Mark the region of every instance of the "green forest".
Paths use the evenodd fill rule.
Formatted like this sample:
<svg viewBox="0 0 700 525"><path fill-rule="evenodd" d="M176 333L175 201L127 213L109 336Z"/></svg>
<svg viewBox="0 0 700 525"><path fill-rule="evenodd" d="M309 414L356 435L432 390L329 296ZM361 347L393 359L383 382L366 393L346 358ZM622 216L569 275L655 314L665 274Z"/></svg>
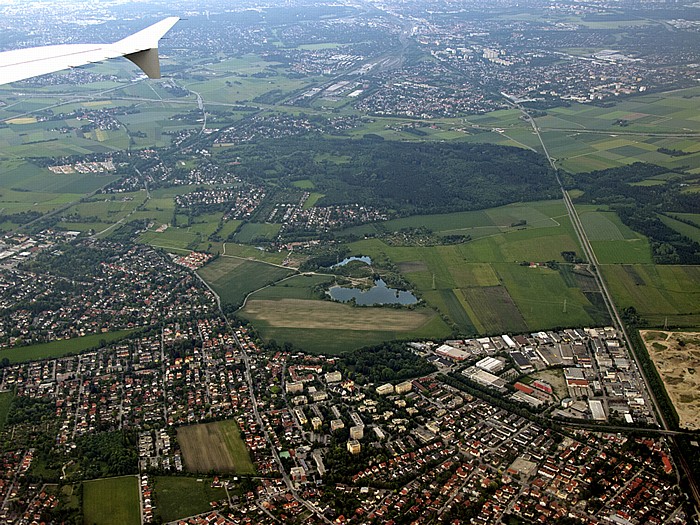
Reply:
<svg viewBox="0 0 700 525"><path fill-rule="evenodd" d="M333 139L291 138L260 142L229 149L219 155L225 158L244 159L237 173L250 180L261 179L266 182L276 181L283 184L290 184L298 180L310 179L318 192L325 194L318 206L358 203L396 211L401 215L482 209L520 201L545 200L559 197L556 179L545 158L534 152L518 148L485 144L390 142L366 137L356 141ZM343 159L334 163L329 158Z"/></svg>

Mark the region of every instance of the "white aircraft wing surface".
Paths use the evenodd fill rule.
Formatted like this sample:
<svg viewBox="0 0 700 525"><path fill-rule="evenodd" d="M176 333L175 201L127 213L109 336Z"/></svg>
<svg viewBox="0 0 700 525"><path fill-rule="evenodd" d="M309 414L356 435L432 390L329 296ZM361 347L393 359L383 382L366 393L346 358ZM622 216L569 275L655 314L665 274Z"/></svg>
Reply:
<svg viewBox="0 0 700 525"><path fill-rule="evenodd" d="M0 53L0 84L5 84L70 68L119 57L125 57L132 61L151 78L160 78L160 66L158 52L158 42L174 25L180 18L171 16L123 39L110 44L78 44L56 45L14 50Z"/></svg>

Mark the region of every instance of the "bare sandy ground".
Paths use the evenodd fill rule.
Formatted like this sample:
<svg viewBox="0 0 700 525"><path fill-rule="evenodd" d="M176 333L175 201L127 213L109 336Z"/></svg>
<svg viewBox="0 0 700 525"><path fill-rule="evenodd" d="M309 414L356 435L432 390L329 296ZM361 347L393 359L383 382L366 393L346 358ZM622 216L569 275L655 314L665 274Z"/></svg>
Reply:
<svg viewBox="0 0 700 525"><path fill-rule="evenodd" d="M700 430L700 332L674 332L659 330L640 330L648 351L664 383L680 419L680 426L692 430Z"/></svg>

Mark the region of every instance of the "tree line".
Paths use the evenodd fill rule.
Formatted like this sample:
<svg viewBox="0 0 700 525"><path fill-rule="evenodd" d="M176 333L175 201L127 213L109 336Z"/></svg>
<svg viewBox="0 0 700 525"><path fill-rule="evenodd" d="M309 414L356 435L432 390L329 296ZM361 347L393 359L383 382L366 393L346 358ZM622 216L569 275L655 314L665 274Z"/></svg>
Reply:
<svg viewBox="0 0 700 525"><path fill-rule="evenodd" d="M663 184L648 186L633 184L668 173L667 169L659 166L643 163L635 163L627 166L571 175L566 185L571 189L579 189L585 192L574 200L581 203L605 205L616 212L623 224L649 238L654 262L661 264L700 264L700 244L663 223L660 216L667 213L696 213L700 208L700 194L683 192L685 175L680 173Z"/></svg>

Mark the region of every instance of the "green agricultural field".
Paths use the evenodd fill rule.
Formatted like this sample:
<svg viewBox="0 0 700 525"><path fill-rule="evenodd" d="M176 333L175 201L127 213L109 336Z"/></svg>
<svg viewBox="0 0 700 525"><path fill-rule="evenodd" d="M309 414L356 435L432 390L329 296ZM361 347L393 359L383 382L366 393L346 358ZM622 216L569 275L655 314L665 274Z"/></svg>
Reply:
<svg viewBox="0 0 700 525"><path fill-rule="evenodd" d="M483 211L402 219L387 223L391 226L409 227L422 224L435 230L452 227L456 223L471 228L488 226L497 232L464 244L441 246L391 246L376 238L355 242L348 245L351 253L371 256L378 268L388 263L394 264L420 297L447 317L461 333L520 331L549 328L558 326L595 324L607 321L606 314L581 291L575 278L561 271L552 270L543 266L532 268L521 266L521 262L563 261L561 251L581 252L561 200L513 205ZM272 327L280 341L284 331L288 332L291 327ZM257 315L256 326L270 321ZM523 230L511 225L521 223Z"/></svg>
<svg viewBox="0 0 700 525"><path fill-rule="evenodd" d="M328 283L334 280L334 276L329 276L302 274L287 279L282 283L273 287L268 287L259 291L254 294L254 299L283 299L287 298L296 299L317 299L313 289L321 284Z"/></svg>
<svg viewBox="0 0 700 525"><path fill-rule="evenodd" d="M112 223L94 222L72 222L61 221L56 224L57 228L70 231L77 231L90 233L91 231L98 233L108 229L113 225Z"/></svg>
<svg viewBox="0 0 700 525"><path fill-rule="evenodd" d="M4 429L11 406L14 399L14 392L0 392L0 433Z"/></svg>
<svg viewBox="0 0 700 525"><path fill-rule="evenodd" d="M527 331L527 324L517 306L504 286L484 286L467 288L462 290L469 307L468 313L473 320L479 333L489 333L506 332L515 333Z"/></svg>
<svg viewBox="0 0 700 525"><path fill-rule="evenodd" d="M641 264L631 265L605 265L600 268L619 309L633 306L641 317L647 321L650 326L695 327L700 323L700 290L697 285L700 280L700 266L680 266Z"/></svg>
<svg viewBox="0 0 700 525"><path fill-rule="evenodd" d="M572 236L573 232L562 200L552 200L527 203L519 203L483 210L443 214L413 216L409 217L350 228L345 233L359 235L370 233L379 234L401 230L407 228L426 228L440 235L468 235L474 240L484 237L503 237L498 234L505 233L516 236L512 240L525 239L532 235L546 237L554 233ZM548 229L543 233L525 233L534 229Z"/></svg>
<svg viewBox="0 0 700 525"><path fill-rule="evenodd" d="M96 525L141 525L139 497L139 485L137 476L126 476L117 478L101 479L93 481L87 481L83 483L83 518L85 524Z"/></svg>
<svg viewBox="0 0 700 525"><path fill-rule="evenodd" d="M85 217L96 218L98 221L106 223L114 223L125 216L139 206L143 204L146 198L145 192L139 192L121 195L117 198L104 198L104 196L97 196L88 201L81 202L66 210L66 214L76 214L81 217Z"/></svg>
<svg viewBox="0 0 700 525"><path fill-rule="evenodd" d="M292 270L260 262L247 260L233 257L221 256L216 260L197 271L205 281L212 286L224 304L238 305L242 304L246 296L251 292L276 282L293 274Z"/></svg>
<svg viewBox="0 0 700 525"><path fill-rule="evenodd" d="M699 227L700 227L700 213L695 214L691 213L674 213L673 216L680 220L687 221Z"/></svg>
<svg viewBox="0 0 700 525"><path fill-rule="evenodd" d="M700 167L700 157L697 141L672 135L682 130L688 132L700 132L700 109L694 99L700 92L698 87L659 94L638 96L619 101L611 108L604 108L583 104L573 104L569 107L547 109L547 115L536 119L545 143L551 155L557 159L560 166L568 171L579 172L610 168L638 161L649 162L674 169L683 166ZM677 149L691 154L681 157L672 157L656 150L660 148ZM659 138L657 134L669 133L667 137Z"/></svg>
<svg viewBox="0 0 700 525"><path fill-rule="evenodd" d="M153 230L147 231L140 235L138 242L145 244L149 244L155 247L163 248L170 251L176 251L180 252L189 250L189 246L199 243L201 239L201 234L191 232L184 228L170 227L160 233Z"/></svg>
<svg viewBox="0 0 700 525"><path fill-rule="evenodd" d="M240 435L240 431L235 421L231 420L189 426L179 427L177 431L177 435L186 469L190 472L202 473L214 471L215 472L251 475L255 474L255 468L250 458L247 448Z"/></svg>
<svg viewBox="0 0 700 525"><path fill-rule="evenodd" d="M246 223L239 230L235 237L236 242L243 243L253 243L256 239L273 240L277 235L281 227L281 224L259 223Z"/></svg>
<svg viewBox="0 0 700 525"><path fill-rule="evenodd" d="M242 221L236 220L229 220L224 222L219 232L219 237L224 240L228 239L230 235L231 237L235 233L242 223Z"/></svg>
<svg viewBox="0 0 700 525"><path fill-rule="evenodd" d="M444 288L435 290L429 290L421 293L422 298L448 318L451 322L453 327L461 334L476 334L477 330L475 326L476 321L474 321L473 312L470 308L463 293L460 289L455 289Z"/></svg>
<svg viewBox="0 0 700 525"><path fill-rule="evenodd" d="M154 503L155 509L154 514L166 523L211 510L211 501L220 501L226 498L226 490L222 488L215 488L211 486L211 478L200 479L185 477L155 476L154 481Z"/></svg>
<svg viewBox="0 0 700 525"><path fill-rule="evenodd" d="M592 241L609 241L638 240L641 236L622 223L615 212L607 211L599 211L599 207L592 205L579 205L576 208L589 240Z"/></svg>
<svg viewBox="0 0 700 525"><path fill-rule="evenodd" d="M692 224L688 224L672 218L665 216L660 216L660 219L668 226L672 228L682 235L691 239L697 242L700 242L700 226L696 226Z"/></svg>
<svg viewBox="0 0 700 525"><path fill-rule="evenodd" d="M28 162L9 161L0 163L4 169L0 187L15 190L19 193L27 193L54 194L52 198L56 198L56 194L73 194L81 196L100 188L114 181L117 177L110 175L90 175L77 173L71 174L56 174ZM25 201L31 200L31 195L17 196L20 200ZM2 200L10 200L8 195L3 191ZM67 199L63 197L62 202L70 202L77 197Z"/></svg>
<svg viewBox="0 0 700 525"><path fill-rule="evenodd" d="M290 79L282 75L267 77L263 83L258 79L250 77L241 77L241 72L234 69L235 73L228 73L218 77L209 79L205 81L188 83L186 87L194 92L198 92L208 103L241 104L251 103L257 100L263 103L271 103L305 87L309 84L307 80ZM265 95L273 95L269 100Z"/></svg>
<svg viewBox="0 0 700 525"><path fill-rule="evenodd" d="M591 241L591 245L600 264L653 264L651 248L646 238L640 235L638 239L623 240L615 241Z"/></svg>
<svg viewBox="0 0 700 525"><path fill-rule="evenodd" d="M358 307L322 300L298 299L299 291L291 287L287 289L279 287L283 291L274 299L258 299L257 294L250 298L240 315L254 322L256 328L264 338L291 342L297 346L311 352L329 354L337 354L348 350L395 339L442 338L450 336L450 330L434 312L425 308L405 309L382 307ZM289 292L285 298L283 292Z"/></svg>
<svg viewBox="0 0 700 525"><path fill-rule="evenodd" d="M188 232L200 234L204 238L208 238L218 227L219 222L223 216L223 212L216 213L204 214L193 218L191 225L187 226L183 224L182 228L187 230Z"/></svg>
<svg viewBox="0 0 700 525"><path fill-rule="evenodd" d="M69 355L74 355L93 348L99 347L103 341L109 343L125 338L133 331L130 330L117 331L91 335L46 343L0 350L0 359L7 357L11 363L25 362L43 359L53 358L57 358Z"/></svg>
<svg viewBox="0 0 700 525"><path fill-rule="evenodd" d="M566 326L584 326L597 325L608 322L607 315L592 304L579 288L569 286L561 272L544 267L532 267L501 263L494 266L530 330L552 328Z"/></svg>
<svg viewBox="0 0 700 525"><path fill-rule="evenodd" d="M222 255L270 263L280 265L282 264L286 257L286 253L274 252L270 252L248 245L225 242L222 248Z"/></svg>
<svg viewBox="0 0 700 525"><path fill-rule="evenodd" d="M558 326L595 324L607 321L604 311L578 288L576 279L567 277L564 273L544 267L529 268L520 263L556 261L560 264L564 263L561 251L572 251L582 254L562 201L546 201L537 203L520 204L451 216L473 226L491 224L498 232L462 244L445 246L390 246L378 239L369 239L349 244L351 253L371 256L378 265L390 261L415 288L417 294L448 318L461 333L490 333L544 329ZM440 216L427 216L425 223L437 228L441 227ZM525 221L521 229L510 225Z"/></svg>

